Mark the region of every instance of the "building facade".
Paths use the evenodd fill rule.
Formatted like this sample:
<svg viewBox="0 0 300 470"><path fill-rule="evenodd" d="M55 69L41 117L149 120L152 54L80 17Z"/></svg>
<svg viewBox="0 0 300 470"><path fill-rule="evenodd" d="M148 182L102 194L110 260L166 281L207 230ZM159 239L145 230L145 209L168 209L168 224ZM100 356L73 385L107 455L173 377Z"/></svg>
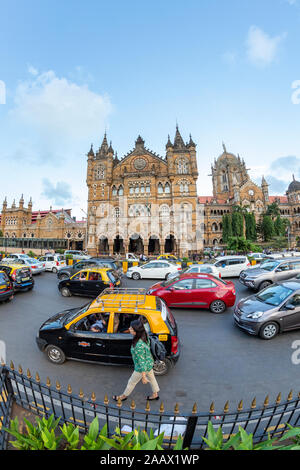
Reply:
<svg viewBox="0 0 300 470"><path fill-rule="evenodd" d="M2 233L2 247L12 247L28 249L70 248L77 249L83 249L85 244L86 226L86 222L82 221L76 222L71 215L71 209L51 210L33 211L31 198L26 208L24 204L23 194L17 207L14 200L10 208L5 197L0 218L0 229Z"/></svg>
<svg viewBox="0 0 300 470"><path fill-rule="evenodd" d="M270 196L267 182L263 176L260 186L252 181L244 160L228 151L223 143L223 152L214 162L211 168L213 195L197 197L197 186L198 175L196 145L190 136L189 142L184 142L177 126L173 143L168 136L165 158L145 147L145 141L139 136L136 141L134 149L120 159L108 143L106 133L98 151L94 151L93 145L87 155L88 217L87 249L90 254L123 253L132 252L150 254L173 252L182 256L201 251L205 246L222 246L222 215L232 212L234 206L239 205L246 207L255 214L257 221L271 203L278 202L281 215L289 219L291 225L290 234L290 246L296 246L300 230L300 183L294 179L290 185L285 196Z"/></svg>

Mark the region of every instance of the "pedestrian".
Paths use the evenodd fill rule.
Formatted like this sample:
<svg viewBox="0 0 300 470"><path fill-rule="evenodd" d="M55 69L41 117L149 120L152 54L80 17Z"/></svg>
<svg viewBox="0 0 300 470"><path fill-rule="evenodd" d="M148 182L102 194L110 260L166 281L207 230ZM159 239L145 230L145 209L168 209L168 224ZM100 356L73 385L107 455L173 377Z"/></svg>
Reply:
<svg viewBox="0 0 300 470"><path fill-rule="evenodd" d="M136 320L131 323L129 331L133 335L133 339L131 349L132 358L134 363L134 371L129 379L127 386L122 395L118 396L114 395L113 398L116 401L120 400L125 401L132 392L137 384L141 381L145 385L149 382L152 389L152 396L147 396L147 400L151 401L160 399L158 393L160 389L154 375L153 367L154 363L150 348L150 342L144 326L140 320Z"/></svg>

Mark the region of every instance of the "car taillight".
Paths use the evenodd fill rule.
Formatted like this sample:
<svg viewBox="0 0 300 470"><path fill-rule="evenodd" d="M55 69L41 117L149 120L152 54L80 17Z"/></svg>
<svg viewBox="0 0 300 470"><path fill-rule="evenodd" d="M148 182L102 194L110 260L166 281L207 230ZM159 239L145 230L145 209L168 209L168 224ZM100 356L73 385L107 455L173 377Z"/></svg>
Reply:
<svg viewBox="0 0 300 470"><path fill-rule="evenodd" d="M56 265L57 266L59 266L59 262L57 260Z"/></svg>
<svg viewBox="0 0 300 470"><path fill-rule="evenodd" d="M111 282L109 285L109 287L113 289L114 288L114 284Z"/></svg>
<svg viewBox="0 0 300 470"><path fill-rule="evenodd" d="M31 267L31 268L36 269L38 267L34 265L32 266Z"/></svg>
<svg viewBox="0 0 300 470"><path fill-rule="evenodd" d="M180 271L181 269L181 267L178 267L177 270Z"/></svg>
<svg viewBox="0 0 300 470"><path fill-rule="evenodd" d="M250 267L251 266L250 261L247 265L247 267Z"/></svg>
<svg viewBox="0 0 300 470"><path fill-rule="evenodd" d="M219 278L221 278L221 273L219 273Z"/></svg>
<svg viewBox="0 0 300 470"><path fill-rule="evenodd" d="M177 336L171 336L171 353L173 354L177 354L178 350L178 340Z"/></svg>
<svg viewBox="0 0 300 470"><path fill-rule="evenodd" d="M12 275L12 279L15 280L16 280L16 273L13 273Z"/></svg>

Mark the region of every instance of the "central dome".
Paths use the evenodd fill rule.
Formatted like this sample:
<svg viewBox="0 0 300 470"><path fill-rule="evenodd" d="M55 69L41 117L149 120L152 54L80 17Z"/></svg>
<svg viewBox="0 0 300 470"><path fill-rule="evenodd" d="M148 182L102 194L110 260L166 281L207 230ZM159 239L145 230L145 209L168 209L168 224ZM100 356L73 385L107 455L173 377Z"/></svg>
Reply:
<svg viewBox="0 0 300 470"><path fill-rule="evenodd" d="M296 180L295 179L294 174L293 176L293 180L290 184L288 188L288 192L290 193L293 192L300 191L300 182Z"/></svg>

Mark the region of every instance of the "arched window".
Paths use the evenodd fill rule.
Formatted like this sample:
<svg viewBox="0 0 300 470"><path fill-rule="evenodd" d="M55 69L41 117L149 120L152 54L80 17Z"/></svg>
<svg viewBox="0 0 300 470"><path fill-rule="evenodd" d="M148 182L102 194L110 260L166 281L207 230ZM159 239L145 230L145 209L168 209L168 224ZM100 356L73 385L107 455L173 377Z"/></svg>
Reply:
<svg viewBox="0 0 300 470"><path fill-rule="evenodd" d="M188 167L188 163L186 159L184 158L180 158L177 162L177 170L178 174L187 174L189 170Z"/></svg>
<svg viewBox="0 0 300 470"><path fill-rule="evenodd" d="M170 194L170 184L168 183L166 183L165 188L165 192L166 194Z"/></svg>
<svg viewBox="0 0 300 470"><path fill-rule="evenodd" d="M117 195L117 190L116 186L113 186L112 191L112 195L115 196Z"/></svg>
<svg viewBox="0 0 300 470"><path fill-rule="evenodd" d="M120 209L119 207L115 207L114 210L114 216L117 220L120 216Z"/></svg>
<svg viewBox="0 0 300 470"><path fill-rule="evenodd" d="M123 186L121 185L118 190L118 194L119 196L123 196L124 192Z"/></svg>
<svg viewBox="0 0 300 470"><path fill-rule="evenodd" d="M158 185L158 194L162 194L163 192L163 186L160 182Z"/></svg>
<svg viewBox="0 0 300 470"><path fill-rule="evenodd" d="M105 169L103 165L98 165L95 169L95 179L97 180L104 179L105 177Z"/></svg>

